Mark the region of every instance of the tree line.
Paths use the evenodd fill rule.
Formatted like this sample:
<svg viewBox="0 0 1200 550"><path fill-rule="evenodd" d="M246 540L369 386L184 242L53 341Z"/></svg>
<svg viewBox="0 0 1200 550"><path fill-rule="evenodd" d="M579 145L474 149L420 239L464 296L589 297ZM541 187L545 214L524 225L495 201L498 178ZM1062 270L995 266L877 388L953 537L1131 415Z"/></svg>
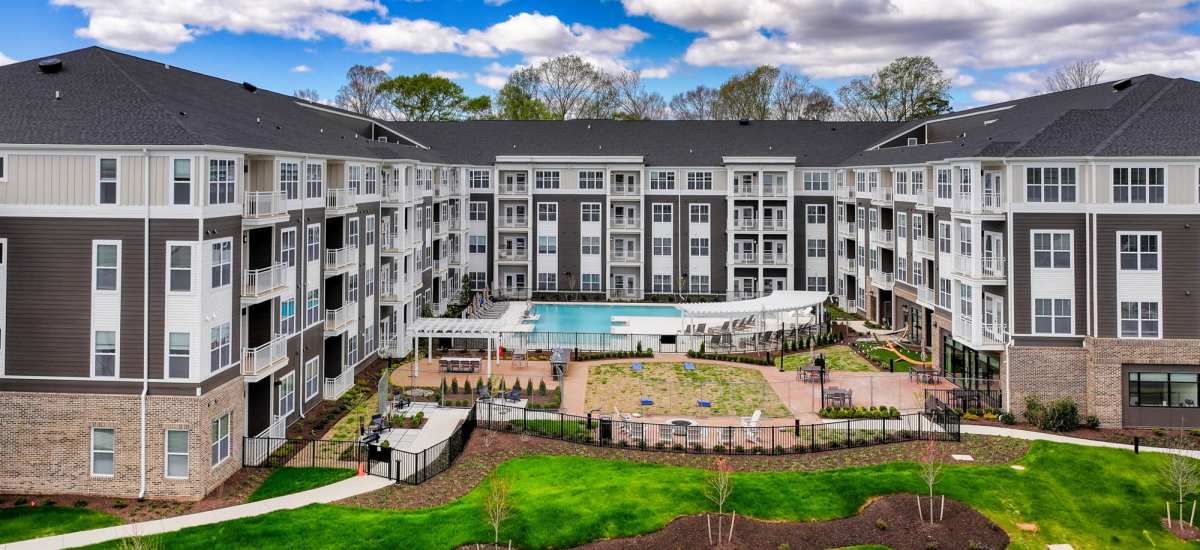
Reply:
<svg viewBox="0 0 1200 550"><path fill-rule="evenodd" d="M619 119L624 120L821 120L906 121L950 112L951 78L928 56L902 56L869 75L848 81L831 94L805 76L765 64L732 76L715 88L701 85L673 96L668 102L660 93L649 91L636 71L608 72L576 55L561 55L513 72L495 96L468 96L461 86L445 77L424 73L391 77L380 69L363 65L351 66L333 102L343 109L393 120L430 121L496 119L507 120ZM1066 89L1097 83L1102 73L1094 62L1077 62L1057 70L1046 82L1049 90ZM321 100L313 89L297 90L296 97L313 101Z"/></svg>

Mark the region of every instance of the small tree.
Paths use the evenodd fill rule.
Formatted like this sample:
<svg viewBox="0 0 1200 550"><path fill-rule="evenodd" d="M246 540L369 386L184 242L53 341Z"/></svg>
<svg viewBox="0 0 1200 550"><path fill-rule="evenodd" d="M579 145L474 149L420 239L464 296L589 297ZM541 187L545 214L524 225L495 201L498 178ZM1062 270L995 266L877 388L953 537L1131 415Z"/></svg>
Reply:
<svg viewBox="0 0 1200 550"><path fill-rule="evenodd" d="M1181 429L1177 436L1171 438L1168 448L1177 451L1169 454L1165 461L1160 465L1160 474L1162 483L1169 489L1176 503L1178 509L1177 520L1190 526L1195 517L1190 517L1187 522L1183 522L1184 504L1184 499L1195 492L1200 486L1200 471L1195 460L1180 453L1186 446ZM1168 525L1170 526L1170 508L1168 504Z"/></svg>
<svg viewBox="0 0 1200 550"><path fill-rule="evenodd" d="M511 485L508 479L496 473L490 481L484 504L484 511L486 519L493 529L494 533L494 544L498 547L499 537L499 531L502 524L508 517L511 511L511 504L509 498Z"/></svg>
<svg viewBox="0 0 1200 550"><path fill-rule="evenodd" d="M714 468L709 474L705 489L705 496L718 507L718 520L717 541L719 541L723 532L723 513L724 507L733 490L732 480L733 468L726 458L719 457L714 460ZM710 533L710 544L713 543ZM732 537L732 521L730 535Z"/></svg>
<svg viewBox="0 0 1200 550"><path fill-rule="evenodd" d="M941 449L934 435L930 434L925 450L920 459L920 476L927 486L930 505L929 510L930 522L935 523L933 511L934 493L935 487L941 477L944 467ZM918 497L918 507L919 517L923 518L920 505L920 501Z"/></svg>

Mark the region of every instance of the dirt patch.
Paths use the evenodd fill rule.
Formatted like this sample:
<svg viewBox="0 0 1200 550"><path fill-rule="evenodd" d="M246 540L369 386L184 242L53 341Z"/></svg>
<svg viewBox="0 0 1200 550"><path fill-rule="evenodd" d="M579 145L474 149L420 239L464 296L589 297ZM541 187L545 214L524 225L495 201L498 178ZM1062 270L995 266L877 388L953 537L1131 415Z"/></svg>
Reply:
<svg viewBox="0 0 1200 550"><path fill-rule="evenodd" d="M966 505L949 499L945 500L945 512L941 522L934 524L921 522L918 516L915 495L894 495L873 500L856 516L836 520L808 522L770 522L738 517L734 525L732 541L722 543L718 549L749 549L782 548L785 543L790 550L818 550L863 544L883 544L895 550L915 550L963 548L1002 549L1010 543L1007 534L983 515ZM593 542L578 548L594 550L644 549L689 549L709 546L709 519L715 528L716 519L698 515L678 518L659 531L641 536Z"/></svg>
<svg viewBox="0 0 1200 550"><path fill-rule="evenodd" d="M714 464L712 455L705 455L595 447L555 440L522 436L518 434L494 432L479 429L471 438L463 454L449 470L419 486L393 485L374 492L346 499L341 503L374 508L407 509L441 505L462 496L472 489L501 463L514 458L537 455L583 456L596 458L710 469ZM908 442L807 454L751 456L732 455L727 457L736 471L810 471L918 460L927 447L923 441ZM939 446L945 462L953 462L949 454L969 454L975 458L975 464L1005 464L1021 459L1029 449L1029 442L1012 438L994 438L964 434L962 442L947 442Z"/></svg>

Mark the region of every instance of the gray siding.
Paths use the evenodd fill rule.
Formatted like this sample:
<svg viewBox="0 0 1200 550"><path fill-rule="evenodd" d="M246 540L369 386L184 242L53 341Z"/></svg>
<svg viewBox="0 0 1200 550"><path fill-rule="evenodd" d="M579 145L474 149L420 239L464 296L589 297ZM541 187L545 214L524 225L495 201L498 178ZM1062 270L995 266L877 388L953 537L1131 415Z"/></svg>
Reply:
<svg viewBox="0 0 1200 550"><path fill-rule="evenodd" d="M1061 213L1013 214L1012 229L1008 237L1012 240L1013 257L1009 260L1013 263L1013 278L1008 287L1012 289L1013 311L1016 318L1010 321L1017 334L1028 334L1032 332L1031 299L1031 252L1030 231L1035 229L1050 230L1070 230L1074 232L1073 262L1075 282L1075 334L1085 335L1087 328L1086 279L1087 267L1090 261L1087 252L1086 220L1084 214Z"/></svg>
<svg viewBox="0 0 1200 550"><path fill-rule="evenodd" d="M1200 338L1200 287L1196 284L1200 273L1200 239L1195 228L1200 228L1200 215L1096 215L1096 261L1095 286L1097 293L1097 337L1117 337L1117 231L1158 231L1162 233L1160 248L1160 268L1162 272L1162 294L1163 302L1160 306L1163 338Z"/></svg>

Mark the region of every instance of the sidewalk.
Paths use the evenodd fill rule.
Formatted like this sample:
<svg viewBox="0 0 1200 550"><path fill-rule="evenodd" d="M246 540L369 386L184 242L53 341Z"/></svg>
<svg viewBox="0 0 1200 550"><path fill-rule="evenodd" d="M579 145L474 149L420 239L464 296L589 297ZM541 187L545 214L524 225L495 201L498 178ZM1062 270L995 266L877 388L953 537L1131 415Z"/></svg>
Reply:
<svg viewBox="0 0 1200 550"><path fill-rule="evenodd" d="M977 435L1014 438L1028 440L1038 440L1086 446L1134 450L1132 445L1072 437L1063 435L1038 432L995 426L961 424L961 433ZM1186 450L1141 446L1138 451L1143 452L1178 454L1200 459L1200 450Z"/></svg>
<svg viewBox="0 0 1200 550"><path fill-rule="evenodd" d="M376 490L391 485L393 481L377 476L368 475L361 477L354 477L329 485L302 492L245 504L203 512L162 519L33 539L0 545L0 550L27 550L70 548L136 536L144 536L180 530L186 528L260 515L279 510L298 508L315 503L328 503Z"/></svg>

